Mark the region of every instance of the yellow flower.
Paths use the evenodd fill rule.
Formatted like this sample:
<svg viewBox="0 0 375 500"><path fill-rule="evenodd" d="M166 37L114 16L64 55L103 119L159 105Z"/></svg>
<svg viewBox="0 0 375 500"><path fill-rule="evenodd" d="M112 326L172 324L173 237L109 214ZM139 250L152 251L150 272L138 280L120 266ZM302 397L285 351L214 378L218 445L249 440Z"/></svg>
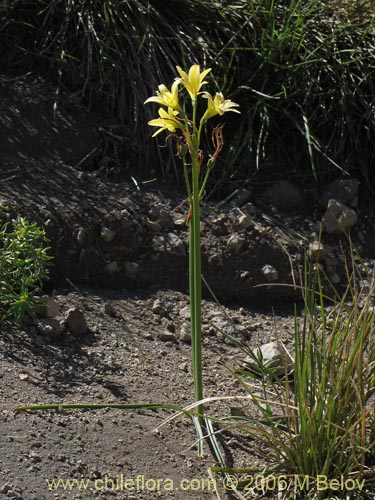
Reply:
<svg viewBox="0 0 375 500"><path fill-rule="evenodd" d="M149 98L144 102L146 103L151 102L155 102L165 106L169 108L169 107L174 109L180 112L182 111L178 100L178 86L180 82L176 80L172 85L171 90L170 90L163 84L159 85L158 88L157 95Z"/></svg>
<svg viewBox="0 0 375 500"><path fill-rule="evenodd" d="M191 99L195 101L200 90L201 86L207 83L204 79L207 74L211 71L211 68L204 70L201 74L199 65L193 65L190 69L188 74L183 71L181 67L177 66L177 70L181 77L180 79L176 79L178 83L182 82L188 92L189 92Z"/></svg>
<svg viewBox="0 0 375 500"><path fill-rule="evenodd" d="M218 114L222 115L226 112L230 111L239 113L241 112L233 108L240 106L228 99L225 99L221 92L217 93L216 94L214 99L211 94L205 91L202 96L208 99L208 104L207 109L205 113L202 118L203 122L214 116Z"/></svg>
<svg viewBox="0 0 375 500"><path fill-rule="evenodd" d="M159 108L159 117L161 118L154 119L148 122L149 125L154 126L161 127L151 136L154 137L165 130L167 130L171 132L175 132L177 128L182 128L180 121L175 117L178 115L178 111L173 109L169 106L168 112L162 108Z"/></svg>

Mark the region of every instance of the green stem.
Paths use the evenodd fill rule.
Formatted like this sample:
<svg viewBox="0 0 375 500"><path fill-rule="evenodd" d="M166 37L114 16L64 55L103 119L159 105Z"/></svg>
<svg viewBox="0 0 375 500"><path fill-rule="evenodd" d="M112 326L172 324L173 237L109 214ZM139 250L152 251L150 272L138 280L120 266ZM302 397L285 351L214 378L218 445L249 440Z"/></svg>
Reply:
<svg viewBox="0 0 375 500"><path fill-rule="evenodd" d="M197 155L193 155L192 160L192 182L193 186L192 201L192 217L190 227L190 285L191 307L192 356L193 360L194 393L196 402L203 399L202 359L201 338L201 260L200 237L200 208L199 185L199 168ZM203 414L203 406L200 405L197 409L198 414Z"/></svg>
<svg viewBox="0 0 375 500"><path fill-rule="evenodd" d="M190 152L192 164L192 183L191 204L192 214L190 224L189 266L190 304L191 335L192 337L192 353L194 386L195 402L203 399L202 355L201 334L201 259L200 236L200 197L199 180L200 176L199 167L199 160L200 130L198 131L196 125L196 101L193 101L193 133L191 137L191 143ZM199 405L197 411L199 415L203 415L203 405ZM203 417L200 416L197 423L199 427L203 426Z"/></svg>

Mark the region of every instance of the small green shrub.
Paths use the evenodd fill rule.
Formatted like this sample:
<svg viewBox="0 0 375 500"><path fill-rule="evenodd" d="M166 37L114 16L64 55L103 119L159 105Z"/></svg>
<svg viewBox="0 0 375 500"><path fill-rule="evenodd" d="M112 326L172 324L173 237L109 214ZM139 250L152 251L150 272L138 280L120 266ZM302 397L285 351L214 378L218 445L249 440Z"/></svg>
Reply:
<svg viewBox="0 0 375 500"><path fill-rule="evenodd" d="M33 298L41 290L42 282L48 278L48 265L51 258L47 253L49 249L45 233L35 223L31 223L21 216L9 222L5 208L0 206L0 312L3 319L13 316L19 324L25 313L32 314Z"/></svg>

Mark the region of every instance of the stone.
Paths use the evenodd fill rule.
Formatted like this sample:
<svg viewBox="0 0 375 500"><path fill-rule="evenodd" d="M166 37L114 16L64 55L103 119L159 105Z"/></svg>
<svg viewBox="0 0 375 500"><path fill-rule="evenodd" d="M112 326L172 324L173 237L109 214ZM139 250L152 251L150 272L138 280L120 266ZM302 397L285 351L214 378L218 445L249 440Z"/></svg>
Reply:
<svg viewBox="0 0 375 500"><path fill-rule="evenodd" d="M154 232L160 232L161 230L161 226L158 222L147 220L146 224L147 228Z"/></svg>
<svg viewBox="0 0 375 500"><path fill-rule="evenodd" d="M227 219L227 216L223 213L219 215L214 219L213 219L212 223L219 226L223 226L225 223Z"/></svg>
<svg viewBox="0 0 375 500"><path fill-rule="evenodd" d="M12 484L10 483L4 483L0 488L0 493L8 494L6 493L11 490L12 490Z"/></svg>
<svg viewBox="0 0 375 500"><path fill-rule="evenodd" d="M35 451L31 451L30 456L29 454L30 461L34 463L38 463L42 462L42 458L40 454Z"/></svg>
<svg viewBox="0 0 375 500"><path fill-rule="evenodd" d="M7 491L7 497L8 499L17 500L22 500L22 498L20 494L16 491L12 489Z"/></svg>
<svg viewBox="0 0 375 500"><path fill-rule="evenodd" d="M82 335L86 333L88 329L87 321L83 312L77 307L73 307L68 310L66 314L65 321L66 326L72 334Z"/></svg>
<svg viewBox="0 0 375 500"><path fill-rule="evenodd" d="M269 264L267 264L262 267L261 272L268 282L274 281L278 279L279 279L279 274L277 270L271 265Z"/></svg>
<svg viewBox="0 0 375 500"><path fill-rule="evenodd" d="M191 336L190 325L187 323L183 323L183 324L181 327L179 335L179 340L182 342L187 343L191 343Z"/></svg>
<svg viewBox="0 0 375 500"><path fill-rule="evenodd" d="M326 211L323 217L323 226L325 231L329 234L339 235L344 233L353 227L357 223L358 219L357 213L353 209L348 207L339 201L331 198L328 202L328 206Z"/></svg>
<svg viewBox="0 0 375 500"><path fill-rule="evenodd" d="M109 228L104 226L101 230L101 237L105 242L109 242L113 241L116 235L116 232L113 230Z"/></svg>
<svg viewBox="0 0 375 500"><path fill-rule="evenodd" d="M344 179L337 179L323 187L319 200L320 208L326 209L328 205L329 199L335 199L339 201L344 204L348 204L352 206L356 206L357 197L358 195L359 183L357 179L351 178L346 178Z"/></svg>
<svg viewBox="0 0 375 500"><path fill-rule="evenodd" d="M18 376L21 381L27 381L29 379L29 375L24 373L20 373Z"/></svg>
<svg viewBox="0 0 375 500"><path fill-rule="evenodd" d="M324 260L326 256L326 251L324 245L319 241L315 241L309 244L308 255L311 260L317 261L319 262Z"/></svg>
<svg viewBox="0 0 375 500"><path fill-rule="evenodd" d="M105 265L105 271L111 274L113 274L117 272L118 270L118 263L114 261L112 262L110 262Z"/></svg>
<svg viewBox="0 0 375 500"><path fill-rule="evenodd" d="M167 231L172 229L174 225L174 219L171 214L167 211L163 209L161 209L159 215L159 222L162 227Z"/></svg>
<svg viewBox="0 0 375 500"><path fill-rule="evenodd" d="M168 330L159 330L156 335L158 339L165 342L169 341L176 342L176 338L174 334Z"/></svg>
<svg viewBox="0 0 375 500"><path fill-rule="evenodd" d="M179 314L182 319L189 321L190 319L190 306L188 305L183 307L179 310Z"/></svg>
<svg viewBox="0 0 375 500"><path fill-rule="evenodd" d="M36 303L33 309L35 313L39 316L47 318L52 318L56 317L59 313L59 306L57 302L50 296L45 295L40 297L35 297Z"/></svg>
<svg viewBox="0 0 375 500"><path fill-rule="evenodd" d="M168 318L163 318L163 323L167 329L173 333L175 333L176 329L175 324L174 322L167 319Z"/></svg>
<svg viewBox="0 0 375 500"><path fill-rule="evenodd" d="M221 253L211 253L213 254L209 255L208 260L209 265L216 266L218 265L222 267L223 257Z"/></svg>
<svg viewBox="0 0 375 500"><path fill-rule="evenodd" d="M272 369L272 373L277 376L282 376L291 371L293 367L293 361L285 347L277 342L273 341L265 344L260 347L253 350L253 353L256 358L262 360L262 365L268 368ZM252 357L248 356L244 360L245 364L250 365L255 371L259 371L259 367Z"/></svg>
<svg viewBox="0 0 375 500"><path fill-rule="evenodd" d="M253 194L251 190L247 188L240 188L236 194L232 199L232 203L234 206L241 207L246 203L250 201L252 197L252 193Z"/></svg>
<svg viewBox="0 0 375 500"><path fill-rule="evenodd" d="M165 316L166 312L164 307L160 299L155 299L152 306L152 312L157 315L162 317Z"/></svg>
<svg viewBox="0 0 375 500"><path fill-rule="evenodd" d="M125 263L125 273L127 277L135 281L136 280L138 275L141 268L141 267L138 263L129 261Z"/></svg>
<svg viewBox="0 0 375 500"><path fill-rule="evenodd" d="M255 205L251 202L249 202L247 203L241 207L241 212L242 212L247 215L252 216L258 215L257 214L258 211Z"/></svg>
<svg viewBox="0 0 375 500"><path fill-rule="evenodd" d="M243 409L241 407L235 406L231 406L230 409L230 415L234 417L245 417L247 416Z"/></svg>
<svg viewBox="0 0 375 500"><path fill-rule="evenodd" d="M264 193L265 198L279 210L286 210L286 211L294 209L302 205L303 204L303 200L299 191L294 185L287 181L281 181L276 183Z"/></svg>
<svg viewBox="0 0 375 500"><path fill-rule="evenodd" d="M183 242L178 236L173 233L169 233L171 234L168 234L165 241L166 245L166 250L169 254L177 256L184 256L186 255L186 251L185 246Z"/></svg>
<svg viewBox="0 0 375 500"><path fill-rule="evenodd" d="M121 220L121 213L120 211L112 212L106 212L103 210L101 210L102 215L103 219L104 220L109 223L113 223L117 220Z"/></svg>
<svg viewBox="0 0 375 500"><path fill-rule="evenodd" d="M228 317L226 315L214 313L210 319L210 325L209 329L207 333L210 335L215 335L219 337L223 337L225 342L230 343L230 340L225 336L226 334L231 336L242 335L246 334L246 329L245 325L242 325L233 321Z"/></svg>
<svg viewBox="0 0 375 500"><path fill-rule="evenodd" d="M122 229L127 229L133 226L134 223L133 218L131 214L127 209L124 209L120 211L118 217L117 215L117 220L119 220Z"/></svg>
<svg viewBox="0 0 375 500"><path fill-rule="evenodd" d="M228 240L227 245L230 251L236 254L240 252L240 251L243 247L245 243L245 239L241 237L237 234L233 234Z"/></svg>
<svg viewBox="0 0 375 500"><path fill-rule="evenodd" d="M238 219L238 222L240 226L242 229L246 229L250 227L253 223L251 216L250 216L246 214L242 214Z"/></svg>
<svg viewBox="0 0 375 500"><path fill-rule="evenodd" d="M103 305L102 310L102 311L104 314L108 314L111 317L117 317L117 315L116 311L112 305L111 303L107 302Z"/></svg>
<svg viewBox="0 0 375 500"><path fill-rule="evenodd" d="M52 337L57 336L63 331L63 327L59 321L57 319L53 318L44 318L46 319L42 319L38 320L36 327L37 327L38 331L41 335L45 335L52 336Z"/></svg>
<svg viewBox="0 0 375 500"><path fill-rule="evenodd" d="M78 231L77 236L76 238L79 245L82 246L86 246L90 243L91 239L91 235L89 231L86 228L80 227Z"/></svg>
<svg viewBox="0 0 375 500"><path fill-rule="evenodd" d="M129 210L135 214L139 212L139 209L137 205L134 201L127 197L126 197L122 199L121 202L126 208L125 210Z"/></svg>
<svg viewBox="0 0 375 500"><path fill-rule="evenodd" d="M178 218L180 219L176 219L174 222L175 227L180 228L187 227L186 220L187 219Z"/></svg>

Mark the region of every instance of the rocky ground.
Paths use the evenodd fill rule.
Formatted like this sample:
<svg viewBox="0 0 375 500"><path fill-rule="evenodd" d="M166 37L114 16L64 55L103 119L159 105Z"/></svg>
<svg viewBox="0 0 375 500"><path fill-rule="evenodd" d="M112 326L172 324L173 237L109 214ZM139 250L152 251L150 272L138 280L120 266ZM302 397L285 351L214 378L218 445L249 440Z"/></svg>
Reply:
<svg viewBox="0 0 375 500"><path fill-rule="evenodd" d="M112 182L104 176L114 162L106 149L109 127L105 117L82 107L66 95L57 102L53 87L38 75L0 77L0 204L39 223L50 237L54 263L48 288L51 310L48 318L42 317L20 329L10 322L0 323L0 492L2 497L29 500L118 498L122 500L162 498L217 498L215 493L202 487L212 460L209 454L199 461L196 456L194 428L188 418L178 418L154 433L152 429L168 415L165 411L77 410L13 413L18 405L54 402L167 402L179 405L189 404L193 397L187 285L188 247L187 209L182 189L167 187L155 180L134 177L128 182ZM325 186L301 188L288 182L271 180L266 177L253 189L240 188L226 204L211 200L202 205L202 243L204 286L203 331L205 394L209 396L242 395L240 387L223 365L236 366L241 355L212 324L231 334L253 349L281 337L287 348L293 351L293 303L298 300L299 270L306 254L313 265L319 265L336 286L344 284L346 239L341 233L350 230L356 247L371 270L375 249L373 217L357 179L337 179ZM226 433L223 440L228 461L261 468L271 458L263 451ZM47 482L60 479L88 480L86 491L74 484L71 491L49 489ZM215 415L230 415L241 403L237 402L210 406ZM152 492L153 480L174 481L174 491L170 482ZM180 487L183 479L196 481L186 492ZM111 488L110 477L119 480L118 489ZM121 481L129 479L128 490Z"/></svg>

